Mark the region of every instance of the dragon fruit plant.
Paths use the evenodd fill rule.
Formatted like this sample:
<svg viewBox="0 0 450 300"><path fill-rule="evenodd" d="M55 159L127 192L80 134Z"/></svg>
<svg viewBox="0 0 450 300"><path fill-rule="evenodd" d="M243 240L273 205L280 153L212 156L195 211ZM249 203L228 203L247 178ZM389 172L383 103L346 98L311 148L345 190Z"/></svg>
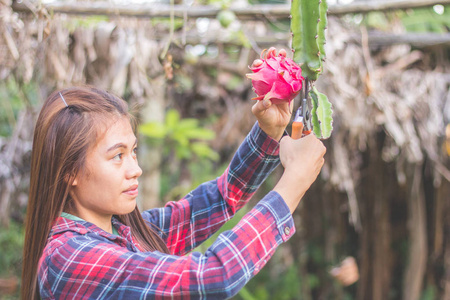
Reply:
<svg viewBox="0 0 450 300"><path fill-rule="evenodd" d="M292 0L291 9L291 23L293 60L286 57L286 51L280 50L277 56L275 48L271 48L262 52L261 59L256 59L250 69L254 72L246 76L252 80L253 89L258 96L252 99L258 100L269 99L276 104L285 101L289 102L299 94L303 85L306 95L304 96L311 100L312 106L311 114L314 134L319 138L325 139L331 136L332 128L332 111L331 104L325 95L317 91L314 84L323 70L323 63L325 59L325 31L327 24L327 0Z"/></svg>
<svg viewBox="0 0 450 300"><path fill-rule="evenodd" d="M294 61L302 66L303 71L306 78L306 90L308 90L308 83L309 81L312 85L307 96L312 100L312 109L311 113L313 130L314 134L319 138L325 139L331 136L332 128L332 111L331 104L328 99L324 94L318 92L314 86L314 82L323 71L323 63L325 60L325 32L327 25L327 11L328 9L327 0L293 0L291 6L291 18L292 46L294 54Z"/></svg>

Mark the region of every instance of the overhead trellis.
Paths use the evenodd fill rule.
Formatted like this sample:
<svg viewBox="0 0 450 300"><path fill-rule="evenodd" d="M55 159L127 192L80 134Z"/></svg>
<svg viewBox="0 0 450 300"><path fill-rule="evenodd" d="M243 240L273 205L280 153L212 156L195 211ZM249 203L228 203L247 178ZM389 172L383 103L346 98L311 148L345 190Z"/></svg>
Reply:
<svg viewBox="0 0 450 300"><path fill-rule="evenodd" d="M154 3L140 4L118 4L105 1L74 2L60 1L56 1L51 3L39 4L40 8L44 8L48 11L54 13L61 13L75 15L100 15L147 18L169 17L173 13L175 17L184 18L215 18L222 8L215 6L206 6L172 5ZM420 0L416 1L404 0L385 0L381 1L358 1L347 4L335 4L329 6L328 15L340 15L352 13L365 13L377 11L384 11L428 7L435 5L446 5L450 4L450 0ZM229 10L235 13L238 18L244 20L253 20L263 18L277 19L280 18L288 18L290 14L290 4L268 4L266 5L252 5L244 7L230 7ZM24 1L13 3L13 9L18 12L28 12L38 7L31 2Z"/></svg>
<svg viewBox="0 0 450 300"><path fill-rule="evenodd" d="M111 17L152 19L153 18L182 18L186 21L201 18L215 19L222 8L216 6L204 5L189 6L185 5L151 4L114 4L104 1L74 2L57 1L39 5L26 0L19 2L12 2L12 9L19 13L32 13L38 16L48 16L56 14L65 14L75 16L107 16ZM363 14L376 11L383 12L428 7L435 5L450 5L450 0L423 0L415 1L393 0L353 2L347 4L335 4L329 6L328 15L341 16L347 14ZM420 47L450 45L450 33L403 33L399 34L387 33L374 33L368 32L368 47L375 47L402 44L408 44L415 47ZM277 20L290 18L290 4L271 4L269 5L253 5L244 7L228 8L240 21L262 21L273 22ZM213 35L200 37L196 34L190 35L183 31L180 37L180 33L176 33L173 38L182 38L184 44L196 44L201 43L205 44L226 43L232 44L236 42L223 35ZM279 32L261 36L252 37L254 44L264 47L289 41L291 36L287 30L285 33ZM167 33L156 32L153 38L158 40L167 38ZM355 35L352 40L357 43L361 43L361 35ZM261 50L257 47L256 51Z"/></svg>

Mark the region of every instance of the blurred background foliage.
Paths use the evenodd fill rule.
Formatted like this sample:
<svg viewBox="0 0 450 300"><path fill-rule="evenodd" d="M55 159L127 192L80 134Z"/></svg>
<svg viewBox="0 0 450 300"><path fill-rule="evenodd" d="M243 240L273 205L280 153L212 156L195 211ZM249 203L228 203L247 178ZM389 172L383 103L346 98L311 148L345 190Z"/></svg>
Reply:
<svg viewBox="0 0 450 300"><path fill-rule="evenodd" d="M450 135L444 132L450 121L449 50L450 6L434 5L424 8L332 15L328 31L328 60L320 83L335 107L335 127L332 138L327 141L327 164L294 216L298 232L288 243L280 247L268 264L235 298L244 300L289 299L383 299L432 300L450 298L450 222L448 218L450 189L448 180ZM2 36L0 45L0 299L18 299L18 281L8 281L13 290L4 287L7 278L20 278L24 215L26 211L28 176L33 124L43 100L54 89L75 84L91 84L111 90L136 107L141 141L139 158L144 170L142 206L150 208L178 199L203 182L220 176L241 141L254 123L250 111L254 94L245 75L251 62L267 46L289 47L289 18L271 18L270 10L265 16L247 20L234 13L233 8L261 4L284 4L278 0L225 1L204 0L187 5L214 5L220 9L218 16L192 19L161 17L148 19L113 16L80 16L49 12L36 5L33 14L12 10L12 2L1 1ZM354 256L358 263L361 278L356 284L345 286L328 273L347 256ZM282 171L279 167L266 181L246 208L242 210L214 236L198 248L203 251L213 243L218 234L235 226L242 216L275 185ZM425 46L404 42L400 44L389 38L391 33L400 34L421 33L442 35L444 42ZM387 33L382 43L371 40L372 34Z"/></svg>
<svg viewBox="0 0 450 300"><path fill-rule="evenodd" d="M37 106L40 100L38 96L38 88L36 82L31 82L24 84L19 83L12 77L10 77L5 80L0 82L0 103L1 107L0 114L0 137L10 137L12 134L15 127L19 112L27 106Z"/></svg>
<svg viewBox="0 0 450 300"><path fill-rule="evenodd" d="M415 9L410 11L404 12L401 16L401 20L403 25L407 31L412 32L428 32L445 33L449 31L450 25L450 9L445 9L445 7L441 5L437 5L430 8Z"/></svg>

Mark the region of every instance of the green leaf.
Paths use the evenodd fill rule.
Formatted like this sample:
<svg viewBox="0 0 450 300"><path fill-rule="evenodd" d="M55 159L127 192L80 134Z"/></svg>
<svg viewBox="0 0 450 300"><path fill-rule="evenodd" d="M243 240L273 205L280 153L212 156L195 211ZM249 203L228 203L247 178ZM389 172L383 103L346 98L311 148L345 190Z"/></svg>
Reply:
<svg viewBox="0 0 450 300"><path fill-rule="evenodd" d="M215 138L215 132L211 130L203 128L196 128L194 129L190 129L185 132L186 136L190 139L207 140L211 140Z"/></svg>
<svg viewBox="0 0 450 300"><path fill-rule="evenodd" d="M158 122L148 122L150 123L146 123L139 126L139 132L144 135L151 138L156 139L163 139L166 135L167 132L165 127L164 124L162 124Z"/></svg>
<svg viewBox="0 0 450 300"><path fill-rule="evenodd" d="M441 14L436 12L433 7L422 8L418 8L409 10L401 15L401 20L405 28L409 32L426 32L447 33L450 26L450 6L446 5L448 6L443 6L443 10Z"/></svg>
<svg viewBox="0 0 450 300"><path fill-rule="evenodd" d="M175 153L178 159L187 159L191 158L192 154L192 152L186 147L178 147L175 149Z"/></svg>
<svg viewBox="0 0 450 300"><path fill-rule="evenodd" d="M313 107L312 112L313 133L319 138L326 139L330 137L333 129L332 122L333 124L332 113L332 106L328 99L326 95L319 93L315 87L310 91L310 95L313 101L312 100Z"/></svg>
<svg viewBox="0 0 450 300"><path fill-rule="evenodd" d="M207 158L213 160L213 161L217 161L219 159L219 155L210 147L205 143L201 142L194 142L196 143L192 143L191 148L192 146L192 151L198 156L203 158Z"/></svg>
<svg viewBox="0 0 450 300"><path fill-rule="evenodd" d="M194 129L198 128L198 120L196 119L191 118L188 118L180 120L176 127L179 127L181 131L183 131L189 129Z"/></svg>
<svg viewBox="0 0 450 300"><path fill-rule="evenodd" d="M215 139L215 132L209 129L200 127L199 120L192 118L181 119L179 112L173 109L171 109L166 112L165 123L151 122L144 124L139 127L140 133L144 136L162 142L164 155L169 155L173 152L178 159L190 159L195 156L207 158L208 160L213 161L217 160L219 156L216 152L207 145L204 141Z"/></svg>
<svg viewBox="0 0 450 300"><path fill-rule="evenodd" d="M180 132L178 131L173 134L171 138L178 144L177 147L185 148L189 146L189 140L187 136L182 132Z"/></svg>
<svg viewBox="0 0 450 300"><path fill-rule="evenodd" d="M165 123L168 128L172 130L173 130L177 127L179 122L180 122L180 115L178 111L174 109L170 109L166 114Z"/></svg>

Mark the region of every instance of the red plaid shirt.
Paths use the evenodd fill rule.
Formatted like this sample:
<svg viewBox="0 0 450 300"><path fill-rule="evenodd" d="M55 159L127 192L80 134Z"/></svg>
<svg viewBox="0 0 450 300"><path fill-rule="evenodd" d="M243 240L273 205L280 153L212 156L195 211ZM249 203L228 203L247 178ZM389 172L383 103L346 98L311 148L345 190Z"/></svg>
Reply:
<svg viewBox="0 0 450 300"><path fill-rule="evenodd" d="M60 217L54 225L40 261L38 277L41 299L225 299L233 296L265 265L277 247L295 232L292 217L286 204L278 193L270 192L231 230L222 233L205 253L191 251L214 233L246 203L265 179L279 163L278 152L279 144L264 133L255 125L237 152L224 174L215 180L203 184L179 201L169 203L164 207L143 212L143 218L162 229L161 236L166 242L171 254L156 252L141 252L130 234L130 228L113 219L113 226L117 228L119 235L113 235L86 221L74 221Z"/></svg>

